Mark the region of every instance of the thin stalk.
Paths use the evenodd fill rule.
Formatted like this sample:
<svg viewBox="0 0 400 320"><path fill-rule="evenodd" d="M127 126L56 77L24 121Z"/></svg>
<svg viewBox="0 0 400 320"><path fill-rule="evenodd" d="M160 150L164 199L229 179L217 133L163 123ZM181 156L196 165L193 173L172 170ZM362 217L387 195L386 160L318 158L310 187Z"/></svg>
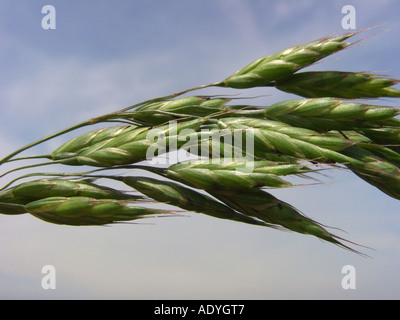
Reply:
<svg viewBox="0 0 400 320"><path fill-rule="evenodd" d="M8 174L13 172L25 169L27 169L42 166L54 164L58 164L63 163L62 160L60 161L55 161L47 162L31 165L15 168L4 173L0 175L0 178L2 178Z"/></svg>
<svg viewBox="0 0 400 320"><path fill-rule="evenodd" d="M107 170L124 169L139 169L144 170L158 174L163 175L165 169L159 168L155 168L139 165L125 165L123 166L116 166L112 168L100 168L83 172L59 173L42 172L40 173L32 173L20 176L10 181L4 186L0 190L1 191L5 189L16 182L16 181L21 180L27 178L40 176L67 177L87 177L106 178L109 176L103 175L91 175L94 173Z"/></svg>
<svg viewBox="0 0 400 320"><path fill-rule="evenodd" d="M25 146L18 149L7 156L0 160L0 165L1 165L7 162L12 158L18 154L26 150L39 144L52 139L56 137L69 132L80 128L86 126L94 124L101 121L96 121L97 119L105 117L103 116L104 117L95 118L78 124L62 130L48 136L26 145Z"/></svg>
<svg viewBox="0 0 400 320"><path fill-rule="evenodd" d="M9 162L24 160L39 159L50 159L50 155L48 154L44 154L40 155L37 155L22 157L11 159L6 162Z"/></svg>

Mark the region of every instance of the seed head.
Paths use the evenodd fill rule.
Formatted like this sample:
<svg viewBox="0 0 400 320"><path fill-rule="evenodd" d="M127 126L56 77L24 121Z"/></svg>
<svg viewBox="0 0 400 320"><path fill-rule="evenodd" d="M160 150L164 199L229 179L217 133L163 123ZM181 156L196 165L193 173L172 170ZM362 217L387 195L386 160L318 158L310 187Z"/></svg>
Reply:
<svg viewBox="0 0 400 320"><path fill-rule="evenodd" d="M324 240L352 251L355 251L338 240L339 238L326 230L321 224L305 216L298 210L292 206L278 199L266 191L258 189L252 189L245 193L233 190L213 190L211 194L238 211L249 216L254 217L283 229L290 230L298 233L312 235Z"/></svg>
<svg viewBox="0 0 400 320"><path fill-rule="evenodd" d="M336 37L324 38L314 41L304 45L295 46L281 51L272 55L261 58L251 63L227 78L218 85L222 86L236 88L248 88L260 86L270 86L276 81L282 80L287 78L297 71L349 46L351 44L343 41L354 35L356 33L349 33L349 34Z"/></svg>
<svg viewBox="0 0 400 320"><path fill-rule="evenodd" d="M172 123L166 125L153 127L133 127L125 132L110 139L98 142L91 145L87 145L83 148L74 147L75 153L62 153L52 152L52 160L62 160L62 163L70 165L86 165L98 167L109 167L117 165L131 164L141 161L146 160L148 156L148 149L158 143L161 147L157 148L155 156L168 151L170 138L178 142L185 143L177 138L181 131L187 129L198 130L202 123L206 121L203 117L198 119ZM159 142L164 140L164 143Z"/></svg>
<svg viewBox="0 0 400 320"><path fill-rule="evenodd" d="M86 148L101 142L103 142L121 135L136 128L136 126L116 126L98 129L90 131L79 136L63 144L52 152L52 158L56 160L62 158L64 158L70 155L74 155L78 152L83 150Z"/></svg>
<svg viewBox="0 0 400 320"><path fill-rule="evenodd" d="M136 206L132 206L132 204L123 200L105 199L97 199L86 197L50 197L28 203L25 207L29 213L45 221L57 224L76 225L104 225L118 222L129 221L155 216L170 214L168 211Z"/></svg>
<svg viewBox="0 0 400 320"><path fill-rule="evenodd" d="M126 184L156 201L169 204L191 212L196 212L205 214L216 218L225 219L252 224L265 226L266 224L238 213L222 203L217 201L210 197L194 190L170 181L159 180L157 179L145 177L122 177L121 180Z"/></svg>
<svg viewBox="0 0 400 320"><path fill-rule="evenodd" d="M129 113L123 115L124 118L129 118L135 121L148 125L158 125L184 117L204 117L214 113L232 110L236 108L241 108L244 106L230 106L226 104L230 101L230 99L222 98L214 98L206 96L189 96L191 97L186 97L157 102L142 106Z"/></svg>
<svg viewBox="0 0 400 320"><path fill-rule="evenodd" d="M288 187L293 185L289 182L284 180L279 176L296 175L312 172L312 170L300 164L282 163L278 163L270 161L246 161L248 160L239 161L232 159L224 159L219 163L212 159L203 159L201 160L191 160L183 162L170 166L166 171L167 177L196 188L207 190L217 189L226 190L247 190L252 188L265 187Z"/></svg>
<svg viewBox="0 0 400 320"><path fill-rule="evenodd" d="M278 81L274 86L279 89L286 92L296 94L300 96L309 98L326 97L334 97L346 99L371 98L384 97L400 97L400 90L391 87L398 83L398 80L382 77L378 77L371 74L352 72L326 71L320 71L318 72L306 72L293 75L282 81Z"/></svg>
<svg viewBox="0 0 400 320"><path fill-rule="evenodd" d="M25 182L11 188L9 188L0 192L0 202L23 204L26 204L32 201L45 198L62 196L67 197L79 196L88 197L96 199L117 199L132 200L139 199L140 197L128 194L111 188L98 185L86 180L68 180L52 178L53 179L42 179Z"/></svg>

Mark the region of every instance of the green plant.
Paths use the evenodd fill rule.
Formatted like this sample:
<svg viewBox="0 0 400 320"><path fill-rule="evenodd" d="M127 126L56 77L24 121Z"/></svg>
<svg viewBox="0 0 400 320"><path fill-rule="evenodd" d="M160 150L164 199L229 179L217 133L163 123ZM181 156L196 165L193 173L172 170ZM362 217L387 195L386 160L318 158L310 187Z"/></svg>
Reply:
<svg viewBox="0 0 400 320"><path fill-rule="evenodd" d="M19 149L0 160L2 166L19 160L42 159L46 161L16 168L3 173L1 177L20 170L54 164L77 167L89 165L90 171L69 173L57 172L45 172L22 175L2 187L0 194L0 213L9 215L30 214L47 222L70 225L99 225L136 220L140 218L176 215L175 211L148 208L142 204L163 203L179 208L178 212L196 212L218 218L312 235L355 252L346 242L354 244L327 231L327 227L304 215L297 209L273 196L269 189L292 187L289 177L317 180L315 175L324 170L339 168L348 170L395 199L400 199L400 125L397 108L367 104L354 100L359 98L400 97L400 91L393 87L399 81L360 72L321 71L317 72L297 72L313 63L352 45L345 41L360 33L352 33L319 39L310 43L286 49L255 61L223 80L142 102L114 112L97 117L58 132ZM207 87L225 87L244 89L265 86L300 95L299 99L282 101L268 106L236 104L237 99L220 96L184 95ZM47 155L16 157L20 153L39 144L77 129L95 124L112 122L120 124L89 131L66 142ZM163 167L141 163L180 150L197 157L195 161L179 161ZM113 170L135 169L154 174L156 178L113 174ZM129 191L120 191L96 183L99 179L123 183ZM42 178L11 186L21 179L29 179L38 176ZM131 191L141 194L132 196Z"/></svg>

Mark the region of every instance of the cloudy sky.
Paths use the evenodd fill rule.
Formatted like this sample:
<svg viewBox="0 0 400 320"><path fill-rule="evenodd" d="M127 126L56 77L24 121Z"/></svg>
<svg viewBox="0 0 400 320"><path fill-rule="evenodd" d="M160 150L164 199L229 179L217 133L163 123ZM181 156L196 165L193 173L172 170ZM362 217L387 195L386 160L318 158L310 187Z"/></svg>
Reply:
<svg viewBox="0 0 400 320"><path fill-rule="evenodd" d="M351 4L356 10L356 27L360 29L384 23L381 27L366 32L365 36L376 35L310 69L328 69L384 72L396 77L400 75L398 35L400 31L400 2L395 0L373 1L207 0L199 1L161 0L85 0L72 2L65 0L1 0L0 5L0 158L17 148L68 126L142 101L222 79L253 60L293 45L305 43L329 34L348 31L342 29L342 6ZM337 234L375 250L361 249L373 258L365 258L320 241L313 237L249 226L193 214L186 218L171 218L153 221L153 225L120 225L109 227L71 227L48 224L28 215L14 216L0 216L0 298L7 299L340 299L400 299L400 224L398 203L352 175L342 172L331 172L330 184L275 191L275 195L288 202L318 221L345 230ZM293 97L268 87L239 93L246 96L265 95L256 102L265 105ZM45 290L41 287L42 269L46 265L55 266L57 286L55 290ZM356 290L344 290L341 285L342 267L352 264L356 271ZM51 4L56 10L56 29L42 29L42 7ZM56 139L33 150L32 154L48 153L64 139ZM209 89L200 94L232 94L238 91ZM394 100L377 102L396 106ZM17 175L2 178L2 185Z"/></svg>

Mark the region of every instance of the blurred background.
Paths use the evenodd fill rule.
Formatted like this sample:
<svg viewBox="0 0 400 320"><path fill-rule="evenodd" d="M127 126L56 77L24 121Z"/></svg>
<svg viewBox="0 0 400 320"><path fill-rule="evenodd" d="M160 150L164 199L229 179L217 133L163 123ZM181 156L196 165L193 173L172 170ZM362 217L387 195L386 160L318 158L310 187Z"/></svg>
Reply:
<svg viewBox="0 0 400 320"><path fill-rule="evenodd" d="M356 30L383 24L358 35L355 40L365 39L352 48L334 55L306 70L374 71L400 77L399 11L400 2L395 0L323 1L205 0L201 1L161 0L85 0L79 1L1 0L0 5L0 158L20 147L71 125L139 102L223 79L255 59L294 45L306 43L326 35L351 31L342 29L343 5L353 5L356 11ZM186 217L152 220L150 224L125 224L108 227L72 227L49 224L29 215L13 216L0 215L0 299L396 299L400 298L400 223L398 202L351 174L340 171L331 171L326 184L279 190L272 193L321 223L344 230L333 230L340 236L374 249L357 248L373 258L365 258L312 237L216 219L198 214L190 214ZM210 88L198 94L235 94L244 97L259 96L252 103L266 106L275 102L296 97L269 87L242 91ZM41 285L43 265L53 265L56 271L56 290L44 290ZM38 146L25 154L48 153L62 142L87 130L87 128ZM356 271L356 290L344 290L341 284L344 265L353 265ZM53 5L56 11L56 29L42 29L42 19L47 15L41 11L45 5ZM396 105L396 100L374 100L375 104ZM17 173L3 178L1 185L16 177Z"/></svg>

